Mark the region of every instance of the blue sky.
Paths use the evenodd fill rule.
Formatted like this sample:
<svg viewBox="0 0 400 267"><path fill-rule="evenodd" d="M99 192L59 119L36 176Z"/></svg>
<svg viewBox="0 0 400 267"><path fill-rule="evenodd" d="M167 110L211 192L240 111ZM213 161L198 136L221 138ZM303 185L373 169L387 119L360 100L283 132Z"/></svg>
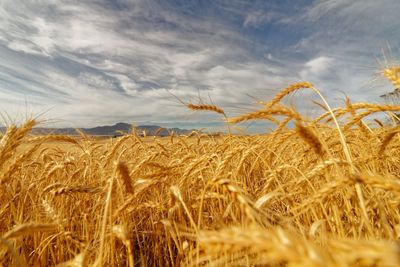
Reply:
<svg viewBox="0 0 400 267"><path fill-rule="evenodd" d="M53 120L52 126L64 126L81 127L115 123L120 121L141 124L154 123L168 126L197 127L212 125L221 119L213 114L194 113L185 109L170 93L184 101L199 102L199 96L205 104L211 100L215 104L224 107L231 116L255 109L257 98L266 100L291 83L302 80L310 81L318 87L333 105L340 103L346 94L354 101L380 101L378 96L393 88L378 74L383 65L394 65L400 58L400 0L320 0L281 1L207 0L202 1L186 0L88 0L84 1L66 0L0 0L0 113L16 120L28 114L43 114L40 118ZM300 92L293 101L306 113L311 113L311 96Z"/></svg>

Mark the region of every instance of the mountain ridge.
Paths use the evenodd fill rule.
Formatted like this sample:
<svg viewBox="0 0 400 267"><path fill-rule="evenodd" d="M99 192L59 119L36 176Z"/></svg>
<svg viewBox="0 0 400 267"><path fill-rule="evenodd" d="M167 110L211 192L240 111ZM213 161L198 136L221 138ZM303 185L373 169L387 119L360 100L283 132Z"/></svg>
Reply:
<svg viewBox="0 0 400 267"><path fill-rule="evenodd" d="M132 124L122 122L118 122L113 125L106 125L98 126L90 128L76 128L68 127L62 128L40 127L36 127L32 129L31 133L37 135L53 134L66 135L78 135L77 129L78 129L89 135L100 136L119 136L125 133L131 132ZM151 136L157 135L158 136L169 136L173 132L177 134L188 134L196 129L191 129L191 130L176 128L167 128L156 125L141 125L135 127L137 133L142 136L146 135ZM6 127L0 127L0 130L4 132L6 129Z"/></svg>

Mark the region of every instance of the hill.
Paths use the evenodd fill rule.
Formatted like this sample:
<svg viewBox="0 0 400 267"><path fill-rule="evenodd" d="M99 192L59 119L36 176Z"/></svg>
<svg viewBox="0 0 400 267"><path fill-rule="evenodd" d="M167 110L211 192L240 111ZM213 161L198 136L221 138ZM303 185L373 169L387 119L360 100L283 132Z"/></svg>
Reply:
<svg viewBox="0 0 400 267"><path fill-rule="evenodd" d="M114 136L121 135L125 132L126 133L131 131L132 125L127 123L121 123L121 122L113 125L99 126L91 128L78 128L88 135L107 136ZM179 135L182 134L188 134L194 130L189 130L177 128L165 128L155 125L142 125L136 127L136 130L139 135L144 135L144 133L149 136L155 136L153 135L162 136L168 136L172 132L173 132ZM76 135L78 134L75 128L54 128L36 127L31 132L32 134L41 135L49 134L72 135ZM7 129L4 127L0 127L1 132L3 132Z"/></svg>

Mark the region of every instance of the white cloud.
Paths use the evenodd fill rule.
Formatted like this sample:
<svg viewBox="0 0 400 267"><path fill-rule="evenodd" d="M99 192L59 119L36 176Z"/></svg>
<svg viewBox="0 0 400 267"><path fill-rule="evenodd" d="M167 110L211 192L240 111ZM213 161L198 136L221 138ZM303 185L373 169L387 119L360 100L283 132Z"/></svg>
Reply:
<svg viewBox="0 0 400 267"><path fill-rule="evenodd" d="M246 16L244 21L243 24L246 27L256 27L260 25L269 22L271 19L272 21L272 14L261 11L254 11L256 12L252 12Z"/></svg>
<svg viewBox="0 0 400 267"><path fill-rule="evenodd" d="M315 78L326 76L329 72L330 67L333 65L333 59L328 57L323 56L319 56L319 57L313 59L309 61L304 64L304 68L300 73L300 77L304 80L312 80Z"/></svg>

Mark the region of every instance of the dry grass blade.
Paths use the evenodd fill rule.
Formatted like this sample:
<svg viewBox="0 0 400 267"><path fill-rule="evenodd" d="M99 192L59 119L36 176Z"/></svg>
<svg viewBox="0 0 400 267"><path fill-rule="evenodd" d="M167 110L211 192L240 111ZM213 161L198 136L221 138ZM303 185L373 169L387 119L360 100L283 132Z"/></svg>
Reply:
<svg viewBox="0 0 400 267"><path fill-rule="evenodd" d="M269 120L273 122L277 122L275 118L272 116L285 116L298 120L302 120L302 119L299 114L295 111L289 108L280 105L280 106L275 107L256 111L236 117L228 119L228 122L235 124L238 123L251 120L255 120L259 119L264 120Z"/></svg>
<svg viewBox="0 0 400 267"><path fill-rule="evenodd" d="M8 160L15 151L21 144L23 140L36 123L36 121L31 119L32 120L27 120L22 126L18 128L14 125L10 126L7 130L5 134L1 139L0 144L0 168L4 163L4 162Z"/></svg>
<svg viewBox="0 0 400 267"><path fill-rule="evenodd" d="M47 135L45 136L38 136L30 138L28 142L40 142L42 143L50 141L53 141L64 142L79 145L79 143L76 138L64 135Z"/></svg>
<svg viewBox="0 0 400 267"><path fill-rule="evenodd" d="M267 108L267 109L272 107L286 96L300 89L307 88L313 88L313 86L311 83L307 82L299 82L297 83L291 84L291 85L284 89L280 92L269 102L264 106Z"/></svg>
<svg viewBox="0 0 400 267"><path fill-rule="evenodd" d="M56 265L56 267L84 267L89 266L88 261L87 252L85 251L75 256L72 260Z"/></svg>
<svg viewBox="0 0 400 267"><path fill-rule="evenodd" d="M379 149L378 155L383 155L387 147L392 140L400 131L400 127L395 127L397 128L393 129L386 134L383 139L381 145Z"/></svg>
<svg viewBox="0 0 400 267"><path fill-rule="evenodd" d="M15 248L14 248L13 244L10 240L0 237L0 248L1 250L2 246L1 245L6 246L8 251L11 252L16 263L16 266L20 267L24 267L27 266L25 259L19 255ZM0 255L2 254L0 249Z"/></svg>
<svg viewBox="0 0 400 267"><path fill-rule="evenodd" d="M103 191L101 188L90 186L81 185L79 186L62 186L54 190L52 190L52 193L56 196L67 194L81 193L90 194L94 194L99 193Z"/></svg>
<svg viewBox="0 0 400 267"><path fill-rule="evenodd" d="M3 238L7 239L14 238L15 238L29 234L39 232L53 232L58 230L58 225L54 224L50 224L30 223L25 223L27 224L22 224L15 227L14 228L3 235Z"/></svg>
<svg viewBox="0 0 400 267"><path fill-rule="evenodd" d="M208 252L204 255L199 257L199 264L222 265L236 266L249 265L245 263L246 255L253 254L251 262L256 265L269 265L278 266L282 264L288 264L291 266L334 266L332 259L312 242L303 237L292 232L286 231L279 227L271 230L265 230L252 226L244 228L233 227L219 231L204 231L199 234L198 238L201 248Z"/></svg>
<svg viewBox="0 0 400 267"><path fill-rule="evenodd" d="M129 267L135 267L133 255L133 251L130 239L129 240L128 232L125 226L121 225L116 225L112 227L112 231L115 236L122 241L125 246L127 249L127 254Z"/></svg>
<svg viewBox="0 0 400 267"><path fill-rule="evenodd" d="M130 177L129 170L125 163L121 162L118 162L117 167L117 172L118 176L122 179L125 189L127 192L127 193L132 195L134 192L133 186L132 186Z"/></svg>
<svg viewBox="0 0 400 267"><path fill-rule="evenodd" d="M186 105L188 106L187 107L192 110L197 110L210 111L218 113L224 116L226 116L226 115L223 109L218 107L214 105L197 105L190 103Z"/></svg>
<svg viewBox="0 0 400 267"><path fill-rule="evenodd" d="M23 153L10 164L0 175L0 185L5 183L10 179L11 179L12 174L14 174L24 161L28 159L39 147L39 145L36 145L31 148L27 150Z"/></svg>
<svg viewBox="0 0 400 267"><path fill-rule="evenodd" d="M400 67L396 66L396 67L387 68L383 71L383 75L389 80L390 80L395 88L400 88Z"/></svg>
<svg viewBox="0 0 400 267"><path fill-rule="evenodd" d="M310 128L306 127L303 126L300 122L296 121L296 131L302 139L306 141L313 149L318 155L322 155L323 153L323 148L322 144L320 140L314 132Z"/></svg>

